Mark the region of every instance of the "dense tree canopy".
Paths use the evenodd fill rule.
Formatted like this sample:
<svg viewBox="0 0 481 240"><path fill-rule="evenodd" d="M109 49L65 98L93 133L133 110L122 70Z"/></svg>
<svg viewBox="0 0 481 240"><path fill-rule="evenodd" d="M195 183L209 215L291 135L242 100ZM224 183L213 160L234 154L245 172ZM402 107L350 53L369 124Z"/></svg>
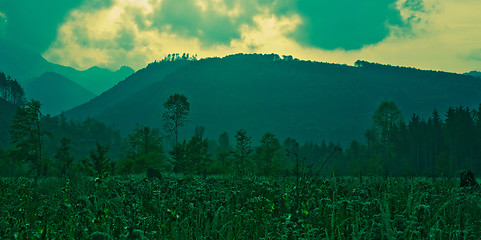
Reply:
<svg viewBox="0 0 481 240"><path fill-rule="evenodd" d="M23 104L25 100L25 93L23 87L19 84L17 80L13 79L9 76L7 76L2 72L0 72L0 98L4 98L3 99L12 103L19 106Z"/></svg>
<svg viewBox="0 0 481 240"><path fill-rule="evenodd" d="M13 120L13 123L10 130L11 136L11 142L14 147L12 154L17 161L22 161L31 163L33 168L36 172L36 176L40 176L42 168L42 137L46 133L41 129L40 124L42 115L40 111L41 103L33 99L26 103L26 105L18 108Z"/></svg>

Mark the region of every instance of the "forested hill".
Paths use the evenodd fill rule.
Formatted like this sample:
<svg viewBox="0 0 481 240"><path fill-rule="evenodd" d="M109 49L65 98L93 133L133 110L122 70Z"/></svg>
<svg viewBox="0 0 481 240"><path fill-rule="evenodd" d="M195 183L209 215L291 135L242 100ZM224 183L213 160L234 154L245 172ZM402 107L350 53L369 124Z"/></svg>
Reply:
<svg viewBox="0 0 481 240"><path fill-rule="evenodd" d="M472 76L479 78L481 78L481 72L477 71L472 71L464 74Z"/></svg>
<svg viewBox="0 0 481 240"><path fill-rule="evenodd" d="M25 92L28 99L32 98L38 100L42 103L42 112L45 114L58 115L63 110L69 109L79 105L95 97L96 95L69 79L59 74L52 72L48 72L37 78L25 87Z"/></svg>
<svg viewBox="0 0 481 240"><path fill-rule="evenodd" d="M97 116L103 112L108 108L115 106L132 95L154 83L161 81L169 74L176 71L179 67L189 63L186 61L169 61L165 62L157 62L149 64L146 68L140 70L119 83L109 90L103 93L99 96L86 103L79 106L65 113L66 117L77 119L84 118L87 116Z"/></svg>
<svg viewBox="0 0 481 240"><path fill-rule="evenodd" d="M9 130L11 125L12 119L16 111L17 107L17 106L12 103L7 101L1 97L0 98L0 151L2 150L1 148L5 146L8 146L10 142L10 137ZM7 149L2 149L5 150Z"/></svg>
<svg viewBox="0 0 481 240"><path fill-rule="evenodd" d="M472 108L477 107L481 102L481 80L470 76L442 72L426 71L409 68L395 67L359 61L353 66L295 60L289 57L281 58L276 55L247 55L239 54L220 58L213 58L190 62L180 67L170 74L148 67L134 74L128 79L103 95L108 95L112 92L131 92L135 83L150 80L152 84L136 91L130 95L117 95L108 99L101 96L87 104L68 112L66 116L75 117L91 116L119 128L123 134L129 133L136 123L157 127L162 127L163 104L172 93L181 93L187 96L191 104L190 120L180 133L185 137L192 135L196 126L204 126L206 137L217 139L224 130L234 137L236 129L245 128L249 135L257 139L266 132L272 132L280 138L292 137L301 141L311 141L319 142L323 140L345 143L355 139L362 140L365 132L371 125L372 114L382 101L391 100L397 104L407 120L414 112L425 118L435 109L444 113L448 108L461 105Z"/></svg>

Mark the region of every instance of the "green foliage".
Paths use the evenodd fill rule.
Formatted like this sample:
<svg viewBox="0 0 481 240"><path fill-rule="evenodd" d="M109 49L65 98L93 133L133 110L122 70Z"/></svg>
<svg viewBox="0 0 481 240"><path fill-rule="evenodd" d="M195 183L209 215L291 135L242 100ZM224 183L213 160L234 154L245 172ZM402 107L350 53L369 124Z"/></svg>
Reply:
<svg viewBox="0 0 481 240"><path fill-rule="evenodd" d="M137 124L137 125L132 134L129 134L128 138L131 149L132 154L135 155L143 154L147 154L151 152L157 152L162 153L163 151L162 144L162 140L159 129L156 128L152 129L146 126L142 126Z"/></svg>
<svg viewBox="0 0 481 240"><path fill-rule="evenodd" d="M188 101L186 96L181 94L177 93L171 96L164 104L165 111L163 115L165 129L170 133L174 134L175 136L176 143L178 143L178 128L184 126L188 114L190 110L190 104Z"/></svg>
<svg viewBox="0 0 481 240"><path fill-rule="evenodd" d="M70 144L71 140L65 137L61 139L60 144L54 157L55 157L56 161L54 165L59 171L60 176L66 176L71 174L72 168L72 164L74 160L70 153Z"/></svg>
<svg viewBox="0 0 481 240"><path fill-rule="evenodd" d="M173 54L169 54L162 59L162 62L167 62L184 61L197 61L197 54L190 56L189 53L183 53L181 57L179 54L180 53L171 53Z"/></svg>
<svg viewBox="0 0 481 240"><path fill-rule="evenodd" d="M204 175L212 171L211 167L212 161L211 156L208 151L209 147L208 140L203 138L202 134L203 132L203 128L198 128L198 132L187 142L184 140L182 144L177 143L171 152L172 158L172 163L174 167L174 172L180 172L200 175L200 174Z"/></svg>
<svg viewBox="0 0 481 240"><path fill-rule="evenodd" d="M0 178L0 209L4 214L0 215L0 239L7 239L431 239L481 239L481 227L479 223L481 193L470 192L458 187L458 181L433 178L383 178L379 177L349 178L333 178L306 181L300 195L300 203L297 205L295 182L290 178L272 178L268 181L255 178L243 178L235 181L230 178L190 178L166 177L162 180L142 181L142 175L123 177L115 177L98 180L88 177L66 179L60 178L43 178L36 182L27 178Z"/></svg>
<svg viewBox="0 0 481 240"><path fill-rule="evenodd" d="M162 145L162 140L159 129L152 129L146 126L137 125L133 132L128 136L128 140L130 149L129 149L126 157L120 161L118 169L119 168L120 172L130 174L143 172L149 168L156 169L158 170L164 166L164 153Z"/></svg>
<svg viewBox="0 0 481 240"><path fill-rule="evenodd" d="M0 98L1 98L6 101L13 103L14 105L21 106L24 104L25 99L25 94L24 90L17 80L12 79L10 76L6 76L3 72L0 72Z"/></svg>
<svg viewBox="0 0 481 240"><path fill-rule="evenodd" d="M102 145L98 143L96 143L96 150L90 152L89 165L95 175L100 177L104 177L108 172L111 168L110 158L106 155L109 150L109 146L107 145Z"/></svg>
<svg viewBox="0 0 481 240"><path fill-rule="evenodd" d="M170 162L173 167L173 172L176 173L187 172L189 168L189 162L187 148L187 144L185 140L181 143L176 143L173 148L169 153L171 154L172 158Z"/></svg>
<svg viewBox="0 0 481 240"><path fill-rule="evenodd" d="M122 140L119 131L99 121L92 118L87 118L82 121L67 120L64 114L53 117L47 115L42 118L41 122L42 128L51 133L48 138L44 138L44 152L53 157L57 151L58 144L64 137L71 139L70 148L70 154L77 159L87 156L89 156L91 150L96 147L96 142L105 145L107 144L111 146L110 150L110 154L113 159L117 159L120 158L122 151Z"/></svg>
<svg viewBox="0 0 481 240"><path fill-rule="evenodd" d="M213 170L220 173L227 173L231 172L233 160L233 149L231 145L230 144L229 136L227 132L223 132L219 137L218 145L216 151L215 156L216 160L215 163L214 168L217 167L217 168Z"/></svg>
<svg viewBox="0 0 481 240"><path fill-rule="evenodd" d="M235 156L233 164L235 174L240 175L249 174L252 164L251 159L251 155L253 151L251 147L251 137L247 136L247 131L244 129L240 129L235 136L236 140L236 143L234 155Z"/></svg>
<svg viewBox="0 0 481 240"><path fill-rule="evenodd" d="M386 174L390 174L392 172L397 170L393 165L393 155L394 143L396 135L401 127L404 123L403 118L401 112L393 101L383 101L380 105L376 110L373 116L373 127L375 130L375 132L379 134L380 143L382 144L382 156L384 160L385 158L384 169L386 170Z"/></svg>
<svg viewBox="0 0 481 240"><path fill-rule="evenodd" d="M202 133L198 133L191 138L186 147L187 151L187 157L190 162L189 170L193 173L200 174L204 175L210 171L210 165L212 162L211 156L208 152L208 140L203 138Z"/></svg>
<svg viewBox="0 0 481 240"><path fill-rule="evenodd" d="M481 83L479 79L464 75L381 65L374 67L357 67L344 65L304 61L279 60L279 56L255 54L238 54L219 58L212 58L189 62L178 61L154 63L134 74L121 84L104 94L99 99L68 113L67 117L75 115L74 119L85 116L97 116L108 124L114 124L125 134L129 134L138 122L154 127L162 127L158 117L164 112L159 106L173 94L180 91L188 97L197 110L188 116L193 123L204 125L210 131L205 135L210 139L216 139L221 132L226 131L234 135L239 128L245 128L256 142L260 139L267 129L278 136L287 137L295 137L301 143L311 140L320 144L322 140L339 142L346 148L352 140L363 141L364 131L372 126L372 113L379 105L381 100L386 99L394 101L406 116L416 113L427 119L435 106L442 116L450 106L463 105L472 108L478 106ZM186 132L192 132L196 125L185 124ZM181 66L173 69L167 65L176 65Z"/></svg>
<svg viewBox="0 0 481 240"><path fill-rule="evenodd" d="M36 172L36 176L40 176L42 173L42 136L46 134L40 127L41 115L40 109L41 105L39 101L33 100L28 101L24 107L18 107L17 111L14 116L12 125L10 129L11 141L13 148L11 155L18 161L28 162L32 164L33 168Z"/></svg>
<svg viewBox="0 0 481 240"><path fill-rule="evenodd" d="M263 176L270 176L274 175L278 173L281 165L282 157L282 147L279 141L274 134L269 133L265 133L261 140L261 145L255 149L255 155L254 159L255 159L259 174Z"/></svg>

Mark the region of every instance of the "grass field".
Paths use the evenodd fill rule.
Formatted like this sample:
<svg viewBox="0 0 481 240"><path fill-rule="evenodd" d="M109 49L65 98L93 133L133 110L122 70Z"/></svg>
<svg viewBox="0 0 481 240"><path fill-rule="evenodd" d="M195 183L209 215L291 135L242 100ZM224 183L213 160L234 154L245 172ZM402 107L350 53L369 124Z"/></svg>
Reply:
<svg viewBox="0 0 481 240"><path fill-rule="evenodd" d="M169 176L162 179L143 180L143 176L109 177L98 181L92 178L47 178L36 181L26 178L4 178L0 180L0 239L481 239L481 193L459 188L457 180L422 178L382 178L378 177L346 178L313 179L301 181L297 189L295 179L287 178L264 179L258 178L209 177L205 179L192 176Z"/></svg>

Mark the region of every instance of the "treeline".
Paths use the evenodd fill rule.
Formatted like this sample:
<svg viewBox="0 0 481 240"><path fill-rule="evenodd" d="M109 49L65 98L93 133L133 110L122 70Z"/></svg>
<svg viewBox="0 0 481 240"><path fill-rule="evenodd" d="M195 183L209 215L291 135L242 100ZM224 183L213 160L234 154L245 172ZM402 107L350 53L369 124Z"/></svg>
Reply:
<svg viewBox="0 0 481 240"><path fill-rule="evenodd" d="M197 61L197 54L191 55L188 53L184 53L181 55L178 53L171 53L173 54L169 54L162 59L163 62L167 62L182 61Z"/></svg>
<svg viewBox="0 0 481 240"><path fill-rule="evenodd" d="M407 122L394 102L382 102L373 115L373 126L365 132L365 142L353 141L343 151L340 144L323 142L319 144L310 142L302 144L291 138L281 141L272 133L266 132L258 145L254 145L247 131L243 129L237 131L232 142L228 133L221 134L217 140L204 137L204 127L200 126L196 127L192 137L184 140L178 140L178 129L185 125L190 109L190 104L184 95L174 94L164 104L165 112L163 116L164 129L153 128L139 124L126 138L122 139L118 131L96 120L89 118L79 122L66 119L63 115L54 117L41 115L40 102L32 100L17 109L10 131L11 137L11 147L0 152L2 168L0 172L1 176L61 176L83 175L102 176L116 174L139 174L151 169L164 172L204 175L224 174L240 176L326 176L332 174L358 176L372 175L391 176L455 176L459 170L468 168L476 172L481 172L481 107L477 110L461 107L451 108L442 117L435 109L429 119L424 119L415 114Z"/></svg>
<svg viewBox="0 0 481 240"><path fill-rule="evenodd" d="M120 152L122 148L122 140L118 131L92 118L88 118L82 121L67 120L63 114L53 117L49 115L42 115L40 110L41 106L40 102L33 100L29 100L24 105L18 107L9 130L10 140L10 145L6 146L0 147L0 176L55 176L70 173L83 171L81 163L90 157L92 152L95 152L97 143L104 147L108 147L111 151L104 153L105 157L116 159L120 157Z"/></svg>
<svg viewBox="0 0 481 240"><path fill-rule="evenodd" d="M408 176L456 176L459 170L470 169L476 172L481 172L481 107L477 110L464 107L449 108L443 118L435 109L427 120L414 113L406 124L400 111L393 102L383 102L373 115L373 127L366 132L366 144L354 140L344 154L344 159L339 161L346 163L351 175L363 175Z"/></svg>
<svg viewBox="0 0 481 240"><path fill-rule="evenodd" d="M6 76L4 72L0 72L0 98L1 98L16 105L21 105L24 103L25 95L24 89L22 87L18 82L16 79L12 79L10 76Z"/></svg>

